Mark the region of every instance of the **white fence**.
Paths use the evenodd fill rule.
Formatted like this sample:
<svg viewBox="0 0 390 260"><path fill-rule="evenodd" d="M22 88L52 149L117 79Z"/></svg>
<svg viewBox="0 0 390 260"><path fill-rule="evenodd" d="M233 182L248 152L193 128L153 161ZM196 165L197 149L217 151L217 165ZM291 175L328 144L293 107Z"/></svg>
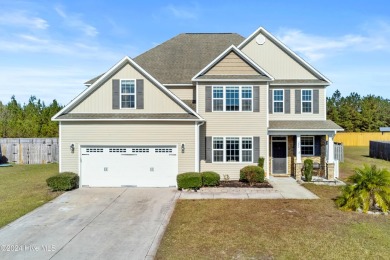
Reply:
<svg viewBox="0 0 390 260"><path fill-rule="evenodd" d="M9 162L7 163L26 164L44 164L49 163L58 162L59 155L59 149L58 138L0 138L0 157L2 163Z"/></svg>

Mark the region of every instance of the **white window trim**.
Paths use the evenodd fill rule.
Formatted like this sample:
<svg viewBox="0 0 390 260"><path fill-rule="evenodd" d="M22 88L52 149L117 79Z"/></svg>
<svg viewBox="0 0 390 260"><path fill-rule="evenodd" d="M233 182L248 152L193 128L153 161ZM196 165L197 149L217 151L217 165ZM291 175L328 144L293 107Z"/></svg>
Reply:
<svg viewBox="0 0 390 260"><path fill-rule="evenodd" d="M315 154L315 137L313 136L301 136L301 156L303 157L314 156ZM303 145L302 142L302 138L309 138L307 137L312 138L313 142L313 145ZM313 153L311 154L303 154L303 150L302 148L305 147L313 147Z"/></svg>
<svg viewBox="0 0 390 260"><path fill-rule="evenodd" d="M230 163L234 164L241 163L253 163L254 149L254 145L253 136L213 136L212 139L212 163L221 163L226 164L224 163L230 164ZM232 161L227 162L226 159L226 138L239 138L239 160L238 162ZM223 161L214 161L214 138L223 138ZM250 138L252 143L252 147L251 151L252 151L251 155L252 161L248 162L244 161L242 161L242 157L243 153L242 152L243 150L247 151L250 149L242 149L242 139L245 138ZM215 149L216 151L220 151L222 149Z"/></svg>
<svg viewBox="0 0 390 260"><path fill-rule="evenodd" d="M253 85L213 85L212 88L212 112L253 112L254 103L253 98ZM226 111L226 87L239 87L239 110L237 111ZM222 87L223 91L223 99L222 97L223 103L223 110L214 110L214 94L213 96L214 91L214 87ZM252 96L250 99L248 98L242 98L242 87L250 87L252 92ZM252 104L251 105L251 110L247 110L243 111L242 108L242 100L247 100L251 100ZM220 98L216 98L216 100L220 100Z"/></svg>
<svg viewBox="0 0 390 260"><path fill-rule="evenodd" d="M301 89L301 113L304 114L313 114L313 89ZM303 101L303 91L311 91L311 99L310 104L311 102L311 111L309 112L303 112L303 103L306 102L310 102L308 101Z"/></svg>
<svg viewBox="0 0 390 260"><path fill-rule="evenodd" d="M273 89L272 94L272 108L273 114L284 114L285 112L284 105L285 97L285 93L284 89ZM282 101L275 101L274 96L275 98L275 91L282 91L283 95L283 97ZM275 112L275 108L274 106L275 102L282 102L282 106L283 112Z"/></svg>
<svg viewBox="0 0 390 260"><path fill-rule="evenodd" d="M128 110L132 110L136 109L137 105L137 100L136 96L137 90L136 79L120 79L120 83L119 88L120 86L119 93L119 97L120 109ZM122 94L122 81L134 81L134 94ZM122 95L130 95L128 96L134 95L134 108L122 108Z"/></svg>

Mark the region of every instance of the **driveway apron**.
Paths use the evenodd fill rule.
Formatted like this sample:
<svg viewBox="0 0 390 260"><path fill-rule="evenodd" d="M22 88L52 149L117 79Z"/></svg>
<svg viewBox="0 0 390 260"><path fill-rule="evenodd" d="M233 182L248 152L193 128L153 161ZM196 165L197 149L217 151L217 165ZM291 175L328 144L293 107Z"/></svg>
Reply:
<svg viewBox="0 0 390 260"><path fill-rule="evenodd" d="M170 217L179 193L173 188L81 188L64 194L39 208L4 227L0 231L0 259L144 259L153 258Z"/></svg>

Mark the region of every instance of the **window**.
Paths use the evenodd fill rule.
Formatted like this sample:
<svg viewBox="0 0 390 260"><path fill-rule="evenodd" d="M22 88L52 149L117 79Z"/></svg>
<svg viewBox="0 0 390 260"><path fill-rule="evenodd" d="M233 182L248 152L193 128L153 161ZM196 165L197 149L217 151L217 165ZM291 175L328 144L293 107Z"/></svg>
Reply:
<svg viewBox="0 0 390 260"><path fill-rule="evenodd" d="M223 92L223 87L214 87L213 90L213 110L216 111L223 111L223 100L224 94L223 96L224 90Z"/></svg>
<svg viewBox="0 0 390 260"><path fill-rule="evenodd" d="M213 162L252 162L253 155L253 141L252 137L213 137L213 149L212 153L213 157Z"/></svg>
<svg viewBox="0 0 390 260"><path fill-rule="evenodd" d="M251 87L245 86L247 87L242 87L241 101L242 105L241 104L242 110L243 111L252 111L252 87Z"/></svg>
<svg viewBox="0 0 390 260"><path fill-rule="evenodd" d="M252 138L248 137L243 137L242 140L242 162L252 162Z"/></svg>
<svg viewBox="0 0 390 260"><path fill-rule="evenodd" d="M301 154L305 156L313 156L314 154L314 137L312 136L302 136L301 139Z"/></svg>
<svg viewBox="0 0 390 260"><path fill-rule="evenodd" d="M212 100L213 111L252 111L253 95L253 91L252 86L213 86L212 96L213 102Z"/></svg>
<svg viewBox="0 0 390 260"><path fill-rule="evenodd" d="M224 141L222 137L215 137L213 140L213 161L216 162L223 162L223 153Z"/></svg>
<svg viewBox="0 0 390 260"><path fill-rule="evenodd" d="M312 111L312 90L301 90L302 109L302 113L311 113Z"/></svg>
<svg viewBox="0 0 390 260"><path fill-rule="evenodd" d="M276 113L282 113L285 111L283 110L284 104L284 91L282 90L273 90L273 112Z"/></svg>
<svg viewBox="0 0 390 260"><path fill-rule="evenodd" d="M121 101L121 108L135 108L135 80L121 80L121 87L120 91Z"/></svg>

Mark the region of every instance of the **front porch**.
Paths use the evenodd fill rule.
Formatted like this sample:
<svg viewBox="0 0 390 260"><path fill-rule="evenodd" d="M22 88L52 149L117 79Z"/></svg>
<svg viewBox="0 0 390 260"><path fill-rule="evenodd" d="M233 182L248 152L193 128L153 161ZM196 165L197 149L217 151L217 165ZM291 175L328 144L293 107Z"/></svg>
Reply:
<svg viewBox="0 0 390 260"><path fill-rule="evenodd" d="M333 139L336 132L342 129L331 121L316 121L312 122L306 121L270 121L270 127L268 131L269 137L269 171L271 176L290 176L298 180L302 180L302 171L305 159L309 159L313 160L314 166L313 175L321 177L330 180L335 180L334 144Z"/></svg>

